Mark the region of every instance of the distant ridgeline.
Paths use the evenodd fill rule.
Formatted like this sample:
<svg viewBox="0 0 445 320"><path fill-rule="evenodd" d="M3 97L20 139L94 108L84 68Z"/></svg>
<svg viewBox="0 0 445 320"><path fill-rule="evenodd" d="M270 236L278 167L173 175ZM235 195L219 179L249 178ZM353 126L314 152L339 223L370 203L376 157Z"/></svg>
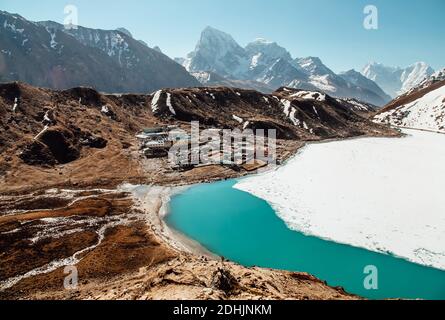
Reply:
<svg viewBox="0 0 445 320"><path fill-rule="evenodd" d="M198 86L201 84L178 64L159 51L151 48L139 41L132 38L131 34L121 29L109 31L85 28L80 26L75 29L66 29L63 25L53 22L43 22L33 23L20 16L0 11L0 40L1 48L0 57L0 81L22 81L37 86L59 89L66 89L78 86L90 86L104 92L115 93L131 92L144 93L167 87L181 87Z"/></svg>

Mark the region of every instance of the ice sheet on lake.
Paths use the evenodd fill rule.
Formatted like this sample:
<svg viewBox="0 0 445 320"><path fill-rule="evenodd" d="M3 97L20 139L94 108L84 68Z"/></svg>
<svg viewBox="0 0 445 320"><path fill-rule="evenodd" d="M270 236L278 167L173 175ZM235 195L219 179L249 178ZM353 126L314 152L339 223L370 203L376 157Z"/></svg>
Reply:
<svg viewBox="0 0 445 320"><path fill-rule="evenodd" d="M445 135L441 134L408 130L404 131L411 136L404 138L368 138L308 145L304 151L278 170L242 180L234 187L264 199L272 205L281 219L285 221L289 228L337 242L365 248L374 251L394 254L414 262L438 268L445 269L445 198L444 194L445 172Z"/></svg>

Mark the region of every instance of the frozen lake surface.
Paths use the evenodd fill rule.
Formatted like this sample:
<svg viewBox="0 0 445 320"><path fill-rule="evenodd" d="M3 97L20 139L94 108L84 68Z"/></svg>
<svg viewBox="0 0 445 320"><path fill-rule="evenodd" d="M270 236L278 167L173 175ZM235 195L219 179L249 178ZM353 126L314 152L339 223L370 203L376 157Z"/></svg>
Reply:
<svg viewBox="0 0 445 320"><path fill-rule="evenodd" d="M445 176L445 135L412 130L403 130L409 136L402 138L366 138L326 143L310 144L298 155L275 171L241 180L235 187L267 201L290 229L321 238L378 252L391 254L413 262L445 270L445 198L444 194Z"/></svg>

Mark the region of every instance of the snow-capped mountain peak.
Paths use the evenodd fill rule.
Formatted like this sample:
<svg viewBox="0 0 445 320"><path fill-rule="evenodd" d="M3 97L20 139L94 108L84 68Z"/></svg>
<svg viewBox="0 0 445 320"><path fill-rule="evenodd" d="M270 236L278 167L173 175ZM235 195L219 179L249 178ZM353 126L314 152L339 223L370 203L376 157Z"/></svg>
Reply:
<svg viewBox="0 0 445 320"><path fill-rule="evenodd" d="M378 105L382 105L389 101L389 97L376 85L372 86L369 82L373 84L371 80L360 79L367 85L366 89L358 84L351 83L346 79L336 74L330 69L317 57L298 58L294 60L288 51L275 42L260 38L248 44L244 49L228 34L208 26L202 33L199 41L194 51L188 55L187 59L174 59L200 80L209 83L206 79L208 74L214 74L213 78L222 78L221 85L231 82L242 81L261 83L273 88L286 87L315 91L319 90L338 97L351 97ZM211 81L214 86L219 81Z"/></svg>
<svg viewBox="0 0 445 320"><path fill-rule="evenodd" d="M391 97L382 90L384 89L381 88L373 81L364 76L359 72L353 69L350 70L339 74L340 78L341 77L345 80L354 85L359 87L373 92L376 93L385 100L390 101Z"/></svg>
<svg viewBox="0 0 445 320"><path fill-rule="evenodd" d="M278 59L274 61L271 61L270 65L265 67L263 71L257 75L256 81L262 82L274 87L278 87L290 84L291 82L296 80L301 81L307 81L307 75L292 64L292 62L282 58Z"/></svg>
<svg viewBox="0 0 445 320"><path fill-rule="evenodd" d="M248 44L245 48L246 52L251 56L256 55L260 53L265 57L276 60L282 58L287 60L291 60L292 58L289 52L284 48L280 46L275 42L273 42L260 38Z"/></svg>
<svg viewBox="0 0 445 320"><path fill-rule="evenodd" d="M393 97L395 97L408 91L418 85L421 81L434 73L434 70L424 62L418 62L406 68L394 67L389 67L382 64L373 62L368 64L363 68L362 73L367 78L376 82L382 89Z"/></svg>
<svg viewBox="0 0 445 320"><path fill-rule="evenodd" d="M429 77L425 77L418 85L412 88L404 94L398 97L399 98L409 95L414 92L417 91L427 88L438 82L441 82L445 80L445 68L442 69L437 71L430 76Z"/></svg>
<svg viewBox="0 0 445 320"><path fill-rule="evenodd" d="M295 62L300 68L304 70L310 75L324 76L325 75L335 75L334 72L324 65L320 58L316 57L307 57L305 58L296 58Z"/></svg>
<svg viewBox="0 0 445 320"><path fill-rule="evenodd" d="M404 70L401 76L402 86L400 94L406 92L413 88L420 83L426 78L432 75L434 71L431 67L424 62L417 62Z"/></svg>
<svg viewBox="0 0 445 320"><path fill-rule="evenodd" d="M284 48L280 46L275 42L273 42L260 38L248 44L245 48L246 53L248 54L250 63L249 69L249 75L246 77L258 79L264 76L264 72L267 72L266 69L269 68L275 64L280 60L291 62L292 58L289 52Z"/></svg>
<svg viewBox="0 0 445 320"><path fill-rule="evenodd" d="M400 70L402 68L396 67L392 67L383 65L382 63L374 62L370 62L364 67L361 73L368 78L372 79L373 77L374 79L380 74L378 73L389 72L395 72Z"/></svg>
<svg viewBox="0 0 445 320"><path fill-rule="evenodd" d="M241 51L242 49L238 44L233 38L232 36L222 31L216 29L212 27L208 26L202 31L200 39L196 47L196 51L201 50L210 50L215 52L218 50L222 50L221 55L225 54L231 50Z"/></svg>
<svg viewBox="0 0 445 320"><path fill-rule="evenodd" d="M132 33L127 29L122 27L115 30L123 33L132 38L133 38L133 37Z"/></svg>
<svg viewBox="0 0 445 320"><path fill-rule="evenodd" d="M184 65L189 72L206 71L215 72L223 76L232 76L239 77L242 73L249 63L247 55L243 48L228 34L212 27L207 27L202 31L200 39L194 51L188 55L188 57L184 63Z"/></svg>
<svg viewBox="0 0 445 320"><path fill-rule="evenodd" d="M339 75L343 77L347 77L351 83L356 84L354 85L360 84L360 82L364 79L365 79L369 81L372 81L370 80L362 75L362 74L353 69L343 72L342 71Z"/></svg>

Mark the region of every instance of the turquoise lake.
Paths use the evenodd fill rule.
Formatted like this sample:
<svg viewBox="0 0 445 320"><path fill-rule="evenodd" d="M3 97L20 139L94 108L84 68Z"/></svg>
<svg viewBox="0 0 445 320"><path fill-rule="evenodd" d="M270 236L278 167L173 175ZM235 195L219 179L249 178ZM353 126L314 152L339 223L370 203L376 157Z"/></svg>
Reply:
<svg viewBox="0 0 445 320"><path fill-rule="evenodd" d="M445 299L445 271L435 269L415 264L402 259L309 236L289 229L268 203L247 193L234 189L235 179L211 184L205 184L194 186L173 197L170 203L169 213L165 219L168 225L201 244L213 253L245 266L255 266L294 271L307 272L325 281L330 285L344 287L348 292L372 299L395 298L418 299ZM363 283L365 278L364 268L369 265L378 267L378 290L366 290Z"/></svg>

